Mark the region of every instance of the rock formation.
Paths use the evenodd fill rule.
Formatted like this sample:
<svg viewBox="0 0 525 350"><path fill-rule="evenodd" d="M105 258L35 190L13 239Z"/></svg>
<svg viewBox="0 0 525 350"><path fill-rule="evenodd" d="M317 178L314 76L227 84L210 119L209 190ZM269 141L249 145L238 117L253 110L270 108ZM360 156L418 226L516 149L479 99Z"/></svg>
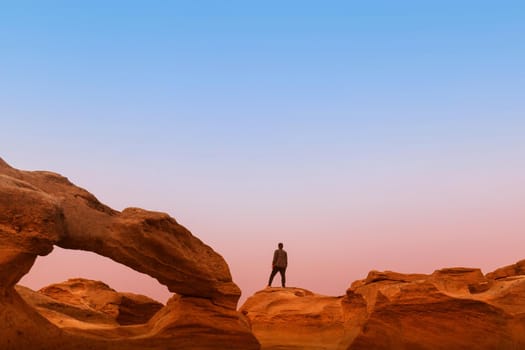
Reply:
<svg viewBox="0 0 525 350"><path fill-rule="evenodd" d="M511 265L500 268L488 274L487 273L487 278L494 279L494 280L503 279L509 277L524 275L525 275L525 260L521 260L521 261Z"/></svg>
<svg viewBox="0 0 525 350"><path fill-rule="evenodd" d="M523 261L484 275L476 268L449 268L436 271L429 275L371 271L366 279L354 282L343 297L333 298L317 295L301 289L266 289L249 298L241 308L251 325L254 333L261 343L261 349L330 349L349 350L372 349L499 349L525 349L525 280Z"/></svg>
<svg viewBox="0 0 525 350"><path fill-rule="evenodd" d="M233 282L227 265L223 258L194 236L167 214L132 208L119 212L104 205L88 192L74 185L66 178L52 172L40 171L22 171L12 168L0 158L0 326L0 349L164 349L168 348L187 349L219 349L223 348L244 349L259 349L257 341L235 311L240 291ZM63 248L93 251L155 278L172 292L177 293L160 312L145 325L96 329L60 328L43 317L20 297L14 286L31 268L37 256L49 254L55 245Z"/></svg>
<svg viewBox="0 0 525 350"><path fill-rule="evenodd" d="M329 297L316 294L304 289L296 288L266 288L248 299L243 305L240 310L248 319L254 333L262 345L262 349L301 349L305 350L324 349L335 349L345 334L343 314L341 303L343 297Z"/></svg>
<svg viewBox="0 0 525 350"><path fill-rule="evenodd" d="M71 327L83 322L83 327L91 327L99 325L124 325L145 324L162 308L162 304L146 296L130 293L121 293L114 290L104 283L97 281L77 278L48 286L36 292L21 286L17 286L16 290L28 304L34 307L46 318L60 327Z"/></svg>
<svg viewBox="0 0 525 350"><path fill-rule="evenodd" d="M237 313L236 308L241 291L233 282L225 260L166 214L134 208L116 211L99 202L94 196L55 173L40 171L22 171L12 168L0 159L0 349L79 350L244 349L267 349L327 349L350 350L373 349L482 349L514 350L525 349L525 260L484 275L478 268L449 268L436 271L430 275L371 271L365 279L354 282L342 297L327 297L297 288L268 288L251 296ZM175 294L164 307L146 297L116 292L101 282L73 279L35 292L16 284L31 268L37 256L49 254L55 245L65 248L92 251L153 277Z"/></svg>

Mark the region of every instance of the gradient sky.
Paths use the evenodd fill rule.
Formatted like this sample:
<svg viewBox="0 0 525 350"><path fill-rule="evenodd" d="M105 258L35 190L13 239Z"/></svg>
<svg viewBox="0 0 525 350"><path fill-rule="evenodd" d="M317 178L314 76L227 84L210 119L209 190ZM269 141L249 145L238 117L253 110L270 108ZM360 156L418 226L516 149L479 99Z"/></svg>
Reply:
<svg viewBox="0 0 525 350"><path fill-rule="evenodd" d="M167 212L225 257L245 297L266 286L273 251L280 240L289 254L288 285L306 288L322 294L342 295L353 280L364 278L371 269L429 273L444 266L473 266L488 271L525 258L525 4L521 1L440 1L5 1L0 3L0 156L15 167L31 170L42 169L59 172L117 210L132 206ZM21 283L36 288L71 277L102 279L116 289L143 293L164 301L169 293L155 281L94 254L59 249L40 259Z"/></svg>

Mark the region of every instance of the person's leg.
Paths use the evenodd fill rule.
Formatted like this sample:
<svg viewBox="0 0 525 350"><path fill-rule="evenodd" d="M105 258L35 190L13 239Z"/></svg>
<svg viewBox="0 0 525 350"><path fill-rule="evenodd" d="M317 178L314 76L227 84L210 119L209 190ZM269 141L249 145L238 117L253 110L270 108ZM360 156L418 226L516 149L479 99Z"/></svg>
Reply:
<svg viewBox="0 0 525 350"><path fill-rule="evenodd" d="M279 270L281 277L281 283L283 288L285 288L286 284L286 278L285 276L286 268L279 268Z"/></svg>
<svg viewBox="0 0 525 350"><path fill-rule="evenodd" d="M269 279L268 286L271 286L274 276L277 274L278 270L278 268L274 267L272 270L271 274Z"/></svg>

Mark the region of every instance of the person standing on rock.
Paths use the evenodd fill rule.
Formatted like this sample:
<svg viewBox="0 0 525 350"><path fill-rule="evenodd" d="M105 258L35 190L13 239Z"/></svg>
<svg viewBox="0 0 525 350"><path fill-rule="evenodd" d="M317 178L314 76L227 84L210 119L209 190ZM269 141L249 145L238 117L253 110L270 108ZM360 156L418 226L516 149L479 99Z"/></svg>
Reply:
<svg viewBox="0 0 525 350"><path fill-rule="evenodd" d="M274 277L279 272L281 276L281 283L283 288L285 288L286 280L285 274L287 266L287 252L283 248L283 243L278 243L278 249L274 253L272 264L272 270L267 287L271 287L272 282Z"/></svg>

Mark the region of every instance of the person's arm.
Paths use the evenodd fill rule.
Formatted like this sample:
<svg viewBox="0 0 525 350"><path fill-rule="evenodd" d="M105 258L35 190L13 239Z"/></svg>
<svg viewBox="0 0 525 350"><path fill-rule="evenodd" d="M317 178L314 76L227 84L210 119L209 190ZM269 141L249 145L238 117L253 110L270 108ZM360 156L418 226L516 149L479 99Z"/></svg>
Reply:
<svg viewBox="0 0 525 350"><path fill-rule="evenodd" d="M285 269L287 266L287 254L288 253L284 252L284 257Z"/></svg>
<svg viewBox="0 0 525 350"><path fill-rule="evenodd" d="M278 251L276 251L278 250L274 251L274 254L272 262L272 268L274 268L276 263L277 263L278 255Z"/></svg>

